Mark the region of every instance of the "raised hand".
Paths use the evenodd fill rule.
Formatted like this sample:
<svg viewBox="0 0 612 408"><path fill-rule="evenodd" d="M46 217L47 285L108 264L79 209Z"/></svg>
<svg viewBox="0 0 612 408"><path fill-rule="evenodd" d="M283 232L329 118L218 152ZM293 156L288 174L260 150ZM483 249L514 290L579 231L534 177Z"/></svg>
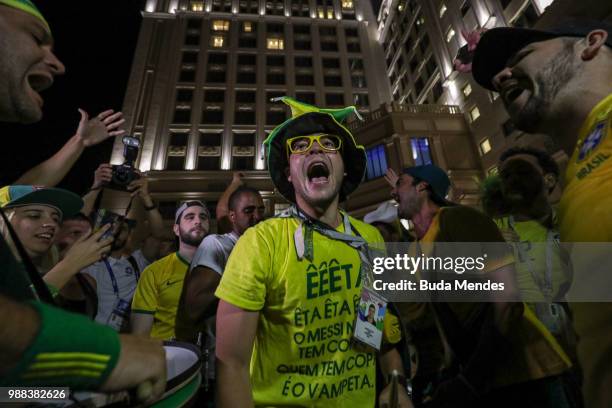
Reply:
<svg viewBox="0 0 612 408"><path fill-rule="evenodd" d="M112 110L107 110L98 114L95 118L90 119L87 112L79 108L81 118L76 133L85 147L96 145L111 137L122 136L126 134L126 131L120 128L125 122L122 112L115 112Z"/></svg>

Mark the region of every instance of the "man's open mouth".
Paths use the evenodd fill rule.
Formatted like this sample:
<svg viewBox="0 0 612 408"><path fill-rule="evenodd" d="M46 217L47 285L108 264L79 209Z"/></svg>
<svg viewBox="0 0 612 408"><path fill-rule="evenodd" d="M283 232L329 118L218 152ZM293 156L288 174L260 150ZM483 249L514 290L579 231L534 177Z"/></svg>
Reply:
<svg viewBox="0 0 612 408"><path fill-rule="evenodd" d="M27 78L29 84L32 89L37 92L43 91L49 88L53 84L53 80L50 76L41 74L30 74Z"/></svg>
<svg viewBox="0 0 612 408"><path fill-rule="evenodd" d="M318 183L325 183L329 180L330 171L326 163L321 161L317 161L310 164L307 169L307 176L309 182Z"/></svg>

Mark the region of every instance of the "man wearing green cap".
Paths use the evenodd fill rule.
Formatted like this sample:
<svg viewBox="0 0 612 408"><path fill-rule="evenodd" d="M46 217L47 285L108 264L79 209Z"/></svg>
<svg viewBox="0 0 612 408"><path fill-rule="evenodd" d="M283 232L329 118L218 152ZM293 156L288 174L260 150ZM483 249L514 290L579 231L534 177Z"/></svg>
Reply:
<svg viewBox="0 0 612 408"><path fill-rule="evenodd" d="M141 399L148 403L162 395L165 385L165 365L164 350L157 342L130 336L120 336L111 329L90 322L85 318L64 312L40 300L54 302L2 210L0 224L6 232L0 238L0 309L4 320L0 328L0 386L68 386L74 389L113 391L134 388L145 382L149 385L148 390L141 389ZM0 121L31 123L41 119L42 98L37 92L52 85L53 76L64 72L64 67L51 50L52 41L48 25L36 7L28 0L0 0Z"/></svg>
<svg viewBox="0 0 612 408"><path fill-rule="evenodd" d="M376 229L351 217L339 210L338 204L357 188L364 175L366 159L363 147L357 145L349 131L340 122L355 109L327 110L300 103L285 97L282 101L290 105L294 117L277 126L265 142L268 165L276 189L294 205L281 216L262 222L251 228L240 238L231 254L216 294L220 299L217 315L218 402L220 407L298 406L323 407L373 407L375 403L375 381L376 353L353 346L353 326L362 289L368 279L369 243L382 243L382 238ZM403 373L398 352L383 342L379 361L385 375L393 369ZM391 317L385 321L385 338L391 343L399 341L399 332ZM399 390L400 407L411 407L406 392Z"/></svg>

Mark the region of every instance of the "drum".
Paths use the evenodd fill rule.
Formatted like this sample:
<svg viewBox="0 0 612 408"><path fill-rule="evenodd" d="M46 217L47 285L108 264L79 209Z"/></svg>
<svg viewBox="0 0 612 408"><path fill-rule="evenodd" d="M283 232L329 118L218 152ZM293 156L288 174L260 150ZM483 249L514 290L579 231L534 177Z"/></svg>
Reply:
<svg viewBox="0 0 612 408"><path fill-rule="evenodd" d="M193 344L171 341L165 341L164 346L166 357L167 380L166 389L161 399L150 406L156 408L172 408L187 407L194 403L201 383L201 375L200 371L201 365L200 350ZM86 407L97 407L113 408L138 406L137 402L132 400L127 392L110 394L83 392L76 392L73 397L75 401L63 406L67 408Z"/></svg>

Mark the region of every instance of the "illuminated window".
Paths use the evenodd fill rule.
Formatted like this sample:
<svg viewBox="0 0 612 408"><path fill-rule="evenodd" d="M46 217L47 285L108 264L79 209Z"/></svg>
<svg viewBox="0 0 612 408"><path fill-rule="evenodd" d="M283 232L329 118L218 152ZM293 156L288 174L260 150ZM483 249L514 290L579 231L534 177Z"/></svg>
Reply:
<svg viewBox="0 0 612 408"><path fill-rule="evenodd" d="M229 21L225 20L214 20L213 23L213 30L216 31L228 31L229 29Z"/></svg>
<svg viewBox="0 0 612 408"><path fill-rule="evenodd" d="M353 7L353 1L351 0L342 0L342 8L347 9L352 9Z"/></svg>
<svg viewBox="0 0 612 408"><path fill-rule="evenodd" d="M248 33L252 32L252 23L250 22L243 22L243 31Z"/></svg>
<svg viewBox="0 0 612 408"><path fill-rule="evenodd" d="M422 17L421 17L416 20L416 24L417 26L421 26L425 23L425 19Z"/></svg>
<svg viewBox="0 0 612 408"><path fill-rule="evenodd" d="M431 152L429 142L426 137L418 137L416 138L411 138L410 140L412 153L412 157L416 166L425 165L432 164Z"/></svg>
<svg viewBox="0 0 612 408"><path fill-rule="evenodd" d="M325 18L325 11L323 7L319 7L317 8L318 18L323 19Z"/></svg>
<svg viewBox="0 0 612 408"><path fill-rule="evenodd" d="M487 138L480 142L480 150L482 155L484 155L491 151L492 150L490 142L488 138Z"/></svg>
<svg viewBox="0 0 612 408"><path fill-rule="evenodd" d="M479 118L480 117L480 113L479 110L477 106L472 107L469 112L470 121L473 122Z"/></svg>
<svg viewBox="0 0 612 408"><path fill-rule="evenodd" d="M284 48L284 40L281 38L268 38L267 41L267 49L278 50L283 50Z"/></svg>
<svg viewBox="0 0 612 408"><path fill-rule="evenodd" d="M446 32L446 41L449 42L452 40L455 35L455 32L453 28L451 27L449 27Z"/></svg>
<svg viewBox="0 0 612 408"><path fill-rule="evenodd" d="M204 3L201 1L192 1L191 4L191 11L199 12L203 11L204 7Z"/></svg>
<svg viewBox="0 0 612 408"><path fill-rule="evenodd" d="M472 88L470 84L468 83L466 83L462 89L462 92L466 98L467 97L472 93Z"/></svg>
<svg viewBox="0 0 612 408"><path fill-rule="evenodd" d="M213 36L212 39L212 46L218 48L223 47L224 43L224 37L222 36Z"/></svg>
<svg viewBox="0 0 612 408"><path fill-rule="evenodd" d="M447 10L447 8L444 3L442 3L439 10L439 14L440 18L442 18Z"/></svg>
<svg viewBox="0 0 612 408"><path fill-rule="evenodd" d="M487 170L487 174L490 176L493 176L498 175L499 171L497 166L493 166Z"/></svg>
<svg viewBox="0 0 612 408"><path fill-rule="evenodd" d="M332 8L328 8L327 11L327 18L329 19L333 19L334 17L334 12Z"/></svg>

